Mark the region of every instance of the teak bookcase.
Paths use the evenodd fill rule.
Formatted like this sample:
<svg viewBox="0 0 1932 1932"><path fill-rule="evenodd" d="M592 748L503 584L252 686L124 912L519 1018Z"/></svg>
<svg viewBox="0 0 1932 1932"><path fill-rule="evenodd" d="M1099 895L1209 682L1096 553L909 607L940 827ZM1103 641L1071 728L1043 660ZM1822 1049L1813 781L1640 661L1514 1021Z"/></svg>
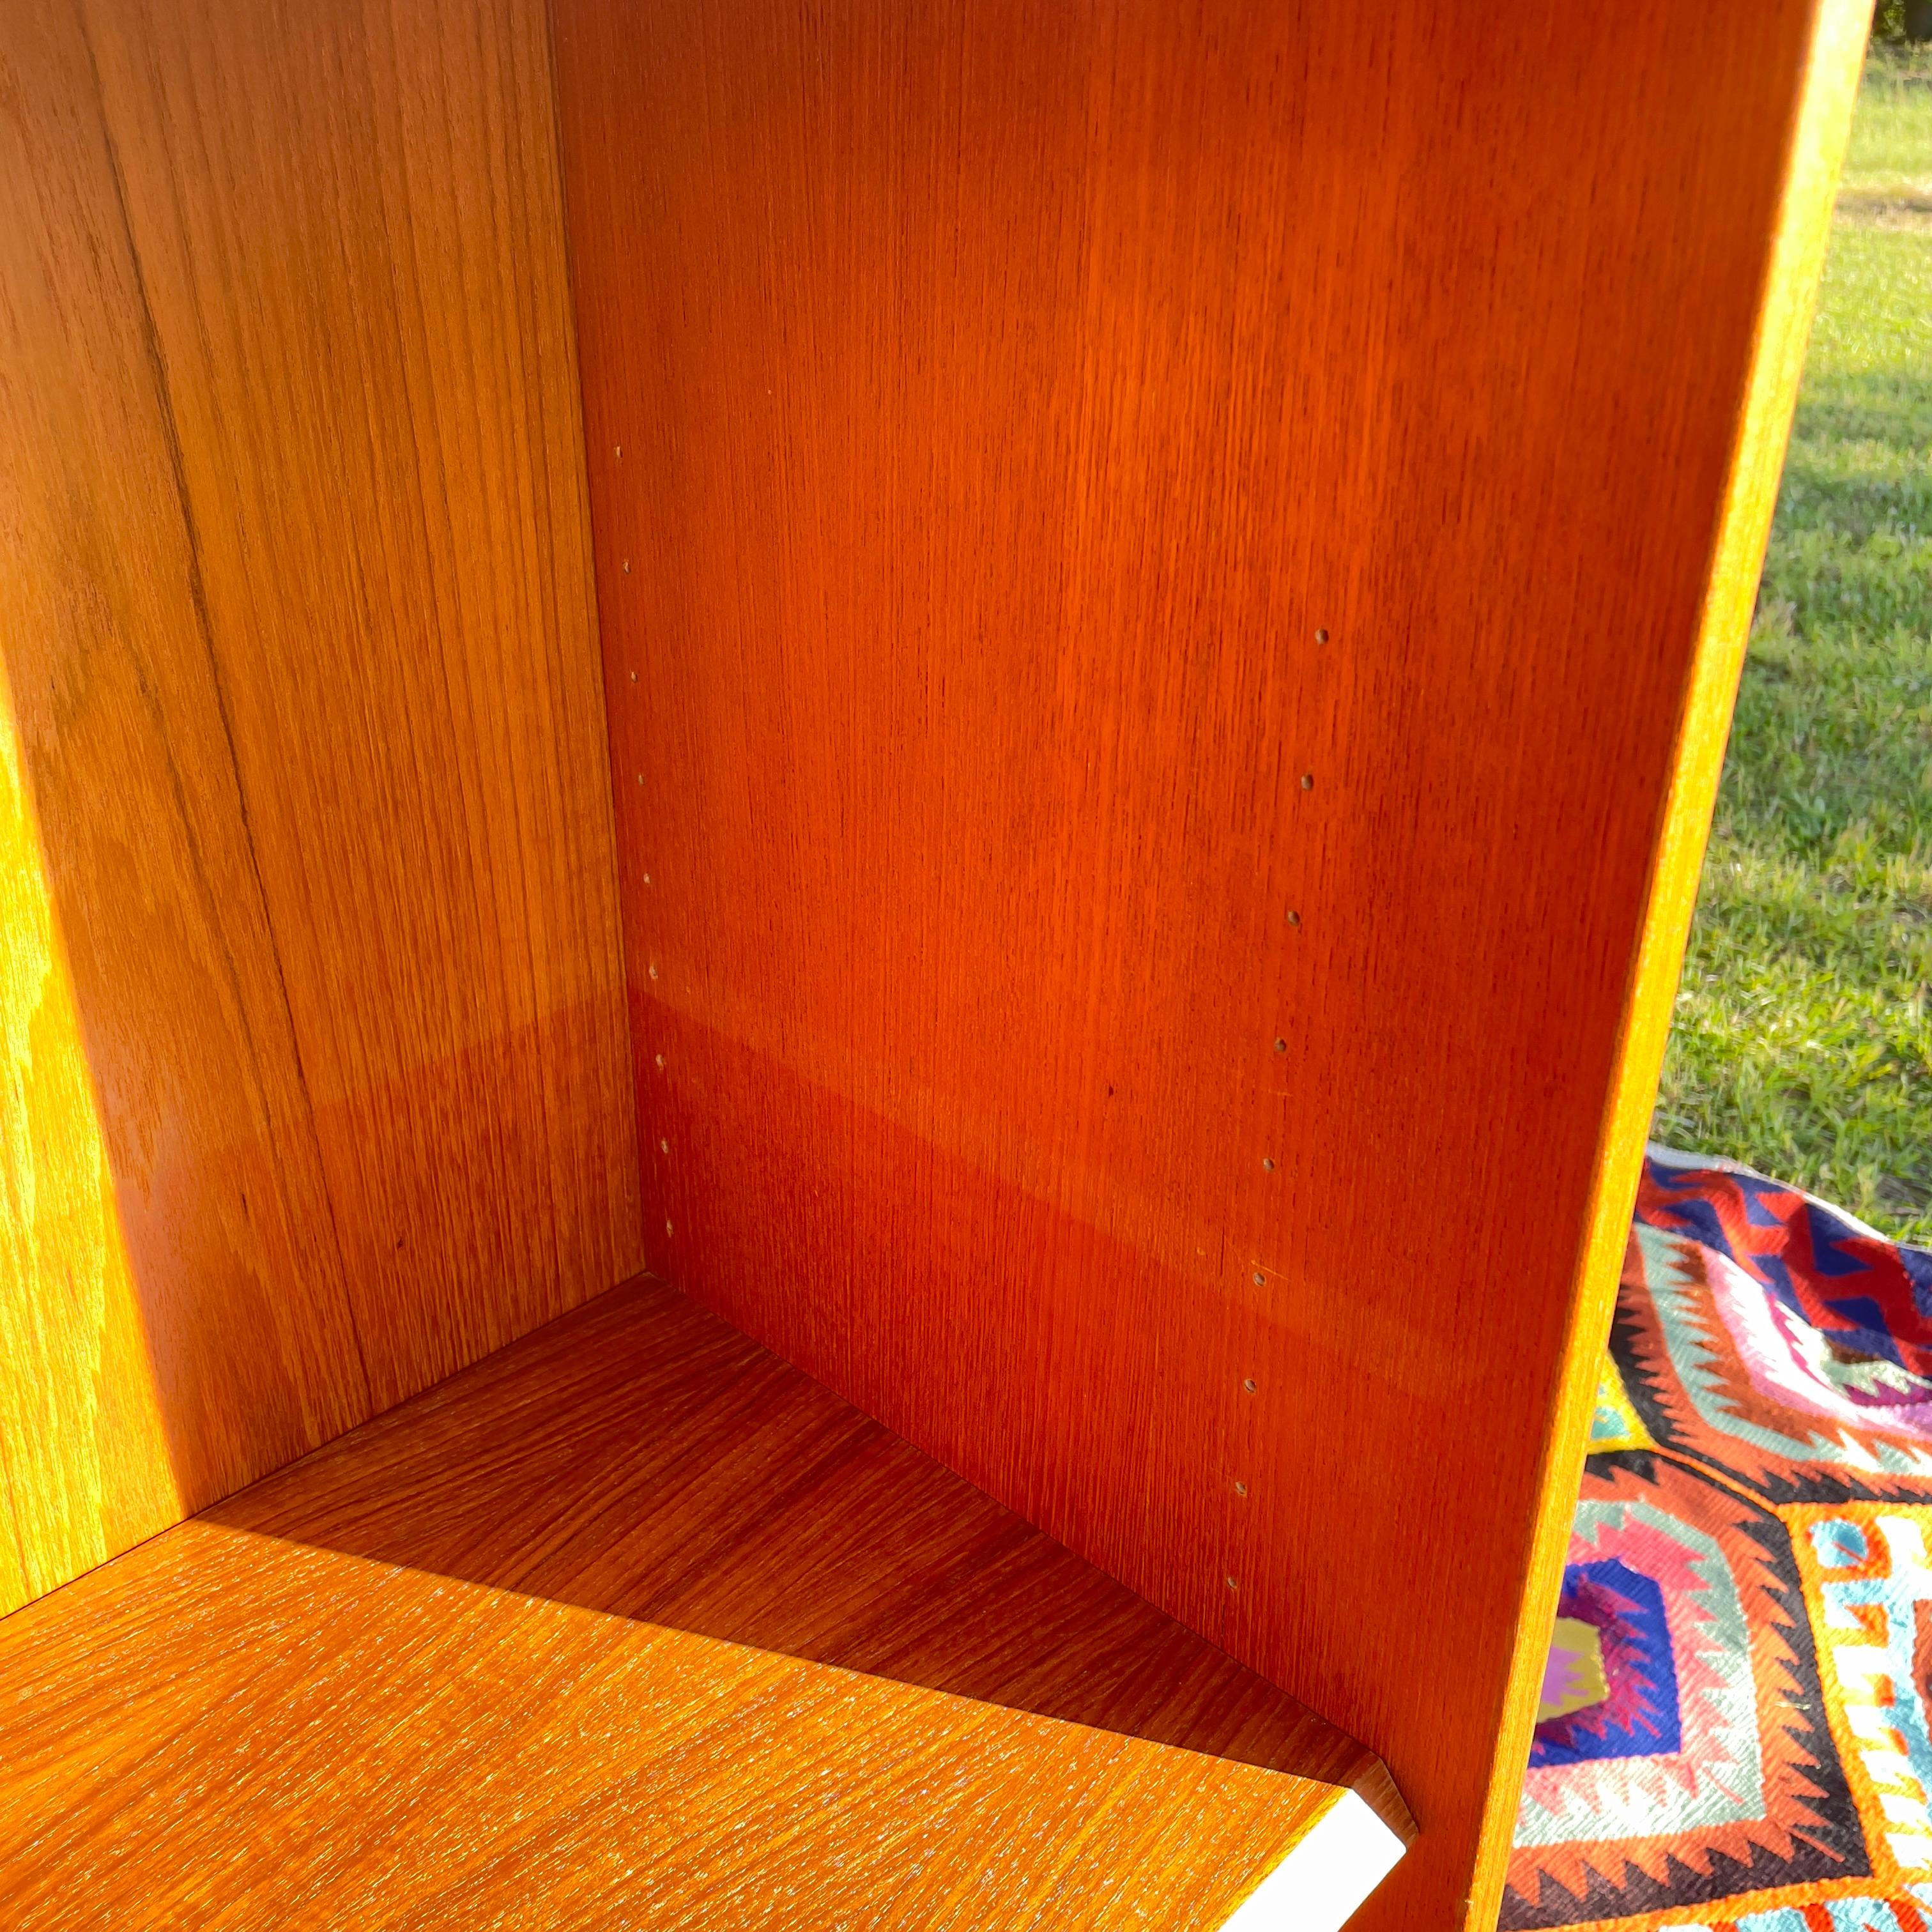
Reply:
<svg viewBox="0 0 1932 1932"><path fill-rule="evenodd" d="M14 0L0 24L0 1922L22 1927L855 1927L1336 1926L1414 1932L1492 1923L1610 1300L1861 57L1869 2L1442 0Z"/></svg>

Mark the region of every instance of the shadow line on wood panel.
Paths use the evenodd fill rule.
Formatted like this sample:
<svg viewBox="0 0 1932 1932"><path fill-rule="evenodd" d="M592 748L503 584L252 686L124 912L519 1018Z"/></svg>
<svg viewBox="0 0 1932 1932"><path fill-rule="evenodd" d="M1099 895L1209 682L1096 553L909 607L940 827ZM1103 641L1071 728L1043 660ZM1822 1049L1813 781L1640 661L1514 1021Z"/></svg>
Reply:
<svg viewBox="0 0 1932 1932"><path fill-rule="evenodd" d="M665 1284L643 1279L607 1294L208 1511L202 1520L585 1608L1257 1766L1353 1784L1407 1837L1414 1830L1380 1765L1362 1748L1277 1688Z"/></svg>
<svg viewBox="0 0 1932 1932"><path fill-rule="evenodd" d="M1378 1622L1394 1659L1406 1654L1418 1606L1475 1620L1513 1602L1525 1549L1497 1531L1471 1538L1455 1570L1415 1574L1408 1525L1349 1521L1335 1506L1351 1460L1466 1448L1471 1415L1505 1414L1521 1405L1522 1362L1506 1346L1482 1347L1479 1324L1506 1319L1435 1292L1391 1295L1311 1228L1321 1191L1309 1188L1275 1220L1239 1220L1202 1168L1162 1172L1164 1149L1122 1100L1090 1098L1087 1118L1057 1144L988 1130L984 1096L964 1094L947 1038L921 1048L922 1091L881 1053L852 1048L848 1064L802 1025L789 1038L818 1046L821 1062L802 1071L770 1048L752 995L722 1015L685 1010L725 1004L712 985L692 994L673 950L664 995L632 991L650 1260L700 1300L1118 1575L1379 1752L1430 1826L1480 1793L1466 1781L1424 1795L1438 1734L1404 1735L1382 1706L1347 1694L1310 1626L1319 1612Z"/></svg>

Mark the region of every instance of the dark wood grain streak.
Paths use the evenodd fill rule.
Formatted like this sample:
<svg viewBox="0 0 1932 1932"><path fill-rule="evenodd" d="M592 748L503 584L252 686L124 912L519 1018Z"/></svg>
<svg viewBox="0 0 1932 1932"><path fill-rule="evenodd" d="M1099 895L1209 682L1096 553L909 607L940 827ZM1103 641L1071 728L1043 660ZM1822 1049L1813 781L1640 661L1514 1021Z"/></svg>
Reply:
<svg viewBox="0 0 1932 1932"><path fill-rule="evenodd" d="M1310 0L1136 0L1097 8L1010 0L710 0L641 12L603 0L554 0L645 1165L650 1264L1382 1751L1424 1828L1364 1924L1429 1932L1493 1908L1515 1789L1586 1396L1670 981L1742 614L1732 597L1769 506L1735 479L1776 466L1790 366L1765 317L1804 310L1808 272L1779 247L1820 206L1786 192L1807 88L1840 102L1856 62L1852 0L1768 0L1745 35L1721 10L1401 0L1376 20Z"/></svg>
<svg viewBox="0 0 1932 1932"><path fill-rule="evenodd" d="M10 1925L511 1924L677 1928L1214 1926L1289 1849L1348 1780L1394 1803L1368 1754L1277 1690L666 1286L644 1282L607 1296L0 1624L0 1905Z"/></svg>

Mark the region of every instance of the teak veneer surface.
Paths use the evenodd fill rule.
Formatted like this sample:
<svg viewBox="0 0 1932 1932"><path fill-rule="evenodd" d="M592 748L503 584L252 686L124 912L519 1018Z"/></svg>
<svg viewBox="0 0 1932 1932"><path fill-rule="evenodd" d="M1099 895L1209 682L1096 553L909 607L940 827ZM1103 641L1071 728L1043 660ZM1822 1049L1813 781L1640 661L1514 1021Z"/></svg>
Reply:
<svg viewBox="0 0 1932 1932"><path fill-rule="evenodd" d="M1506 1843L1588 1401L1866 17L1862 0L1767 0L1746 34L1719 10L1400 0L1374 34L1316 0L556 0L558 95L536 0L46 0L0 26L0 1605L28 1597L568 1306L632 1269L661 1271L1384 1751L1425 1829L1363 1918L1385 1932L1480 1922ZM557 1708L510 1694L608 1613L196 1524L6 1628L60 1671L94 1603L134 1676L98 1661L88 1710L126 1727L74 1815L110 1876L193 1842L172 1896L186 1912L229 1882L307 1912L356 1851L278 1862L308 1826L235 1830L224 1772L266 1750L289 1778L398 1822L390 1772L465 1762L500 1708L537 1762ZM154 1605L207 1620L200 1728L167 1729L173 1666ZM576 365L559 190L560 112L608 696L600 727ZM86 1768L58 1707L20 1705L26 1784ZM614 775L638 1094L640 1176L626 1076L609 792ZM478 1805L454 1798L424 1884L468 1884ZM351 1727L319 1772L299 1708ZM344 1583L330 1634L305 1606L318 1580Z"/></svg>
<svg viewBox="0 0 1932 1932"><path fill-rule="evenodd" d="M28 0L0 22L0 1608L51 1586L635 1271L638 1193L612 829L548 32L542 1Z"/></svg>
<svg viewBox="0 0 1932 1932"><path fill-rule="evenodd" d="M962 1928L1216 1924L1352 1780L1400 1824L1400 1804L1366 1753L1279 1690L668 1287L646 1282L608 1295L0 1624L0 1916L16 1927L468 1924Z"/></svg>
<svg viewBox="0 0 1932 1932"><path fill-rule="evenodd" d="M1859 0L1767 0L1750 17L1659 0L1580 10L1535 0L1399 0L1375 20L1317 0L1144 0L1072 8L1024 0L704 0L662 9L554 0L562 122L619 828L650 1265L1382 1750L1424 1831L1360 1923L1397 1932L1486 1923L1498 1895L1599 1346L1748 604L1829 190L1865 22Z"/></svg>

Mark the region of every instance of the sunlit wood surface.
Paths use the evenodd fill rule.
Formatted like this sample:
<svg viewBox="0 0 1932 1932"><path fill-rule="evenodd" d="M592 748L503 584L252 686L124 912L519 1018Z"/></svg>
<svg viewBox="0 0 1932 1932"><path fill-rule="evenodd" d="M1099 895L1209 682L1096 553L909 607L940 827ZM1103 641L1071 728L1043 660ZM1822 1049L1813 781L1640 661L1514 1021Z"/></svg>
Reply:
<svg viewBox="0 0 1932 1932"><path fill-rule="evenodd" d="M1708 800L1756 552L1781 441L1822 179L1787 194L1800 106L1826 104L1807 153L1829 173L1864 23L1852 0L1766 0L1744 31L1725 9L1400 0L1369 17L1316 0L1044 7L1026 0L704 0L662 9L555 0L562 130L622 861L650 1264L1381 1749L1424 1826L1372 1922L1385 1932L1481 1922L1509 1832L1589 1394Z"/></svg>
<svg viewBox="0 0 1932 1932"><path fill-rule="evenodd" d="M541 0L267 8L238 0L30 0L0 18L0 835L6 858L0 978L0 1609L53 1585L623 1278L638 1264L638 1197L610 802L548 39Z"/></svg>
<svg viewBox="0 0 1932 1932"><path fill-rule="evenodd" d="M1400 1805L1368 1754L1264 1682L668 1288L646 1282L604 1298L262 1484L0 1623L0 1915L9 1926L472 1925L829 1928L1216 1926L1352 1781L1400 1824Z"/></svg>

